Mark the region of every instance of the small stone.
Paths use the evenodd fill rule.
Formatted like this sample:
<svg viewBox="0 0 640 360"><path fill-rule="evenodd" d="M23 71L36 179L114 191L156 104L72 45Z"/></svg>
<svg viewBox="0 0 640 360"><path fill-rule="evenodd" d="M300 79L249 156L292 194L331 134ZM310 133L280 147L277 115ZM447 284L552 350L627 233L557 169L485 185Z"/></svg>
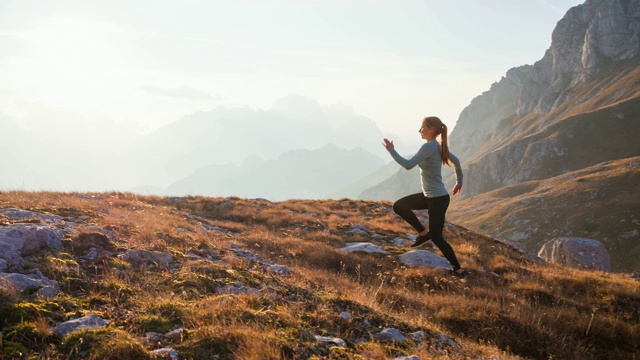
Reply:
<svg viewBox="0 0 640 360"><path fill-rule="evenodd" d="M152 359L158 359L158 358L162 359L179 360L179 356L177 352L173 349L168 347L164 348L163 348L150 351L149 353Z"/></svg>
<svg viewBox="0 0 640 360"><path fill-rule="evenodd" d="M177 328L179 329L175 329L169 332L164 335L167 339L174 341L180 341L182 338L183 334L185 331L185 329L183 328Z"/></svg>
<svg viewBox="0 0 640 360"><path fill-rule="evenodd" d="M333 344L339 347L346 348L346 343L343 339L339 338L331 337L326 337L322 336L314 335L315 339L319 342L326 345Z"/></svg>
<svg viewBox="0 0 640 360"><path fill-rule="evenodd" d="M110 322L110 321L101 318L94 314L89 314L89 315L62 323L48 330L61 337L63 337L69 333L76 330L97 329L106 327Z"/></svg>
<svg viewBox="0 0 640 360"><path fill-rule="evenodd" d="M384 250L381 246L370 243L364 242L358 242L354 243L347 243L345 248L340 249L340 251L345 252L356 252L377 253L388 254L388 252Z"/></svg>
<svg viewBox="0 0 640 360"><path fill-rule="evenodd" d="M392 328L386 328L379 333L374 335L374 338L378 340L390 342L398 342L407 341L407 339L401 332L396 329Z"/></svg>

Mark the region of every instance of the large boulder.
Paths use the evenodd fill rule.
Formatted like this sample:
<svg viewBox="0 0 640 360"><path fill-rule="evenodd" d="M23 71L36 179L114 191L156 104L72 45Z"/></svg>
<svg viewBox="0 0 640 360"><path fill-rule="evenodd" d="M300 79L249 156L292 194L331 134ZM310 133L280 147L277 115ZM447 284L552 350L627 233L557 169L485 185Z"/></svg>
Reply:
<svg viewBox="0 0 640 360"><path fill-rule="evenodd" d="M603 244L596 240L576 237L562 237L552 239L544 244L537 255L549 262L564 265L568 267L579 268L586 268L611 272L611 263L609 255Z"/></svg>
<svg viewBox="0 0 640 360"><path fill-rule="evenodd" d="M61 241L66 232L53 226L27 223L19 223L0 227L0 258L5 261L5 269L11 266L21 268L23 263L22 256L34 254L42 248L47 247L58 249L63 247Z"/></svg>
<svg viewBox="0 0 640 360"><path fill-rule="evenodd" d="M36 296L40 296L46 298L51 298L56 296L59 292L59 286L58 282L54 280L50 280L42 275L38 270L36 273L32 274L8 273L0 273L0 286L4 286L12 288L21 293L28 290L38 290L33 294Z"/></svg>

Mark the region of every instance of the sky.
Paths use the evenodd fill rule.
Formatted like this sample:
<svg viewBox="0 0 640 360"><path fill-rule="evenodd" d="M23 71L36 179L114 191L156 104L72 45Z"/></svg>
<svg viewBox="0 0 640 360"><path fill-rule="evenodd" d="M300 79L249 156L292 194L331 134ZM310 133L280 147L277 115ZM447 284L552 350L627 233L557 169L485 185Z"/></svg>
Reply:
<svg viewBox="0 0 640 360"><path fill-rule="evenodd" d="M387 0L313 0L210 0L66 1L0 0L0 115L14 120L33 119L26 126L38 126L38 120L53 127L59 119L55 114L70 114L87 122L114 121L145 133L177 120L186 115L219 107L249 107L255 110L269 110L277 99L292 94L299 94L325 105L342 103L375 122L384 133L393 133L401 137L415 137L422 117L429 115L439 116L452 128L464 108L514 67L537 62L550 46L552 30L568 9L583 2L574 0Z"/></svg>

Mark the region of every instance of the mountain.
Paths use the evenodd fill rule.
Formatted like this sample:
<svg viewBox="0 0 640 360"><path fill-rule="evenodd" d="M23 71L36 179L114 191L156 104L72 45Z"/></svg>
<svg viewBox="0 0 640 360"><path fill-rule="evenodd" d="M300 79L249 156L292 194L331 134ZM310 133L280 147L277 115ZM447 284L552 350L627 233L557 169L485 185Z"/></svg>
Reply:
<svg viewBox="0 0 640 360"><path fill-rule="evenodd" d="M336 191L353 183L382 166L383 162L380 158L360 148L349 150L339 148L332 143L315 150L293 150L284 153L274 160L265 160L255 156L249 157L239 166L233 164L211 165L198 169L191 175L172 184L164 190L163 194L178 195L196 194L210 196L234 196L252 198L266 198L272 200L326 198Z"/></svg>
<svg viewBox="0 0 640 360"><path fill-rule="evenodd" d="M272 108L267 111L255 111L248 108L228 109L220 107L211 111L192 114L159 129L145 137L132 151L133 156L142 169L138 184L160 186L165 187L169 184L189 176L196 169L215 164L240 163L249 156L257 155L266 160L273 160L285 152L295 150L313 150L331 143L349 150L360 147L380 157L385 155L385 151L381 144L382 134L375 123L369 119L353 112L351 108L341 104L322 106L315 101L299 95L289 95L275 102Z"/></svg>
<svg viewBox="0 0 640 360"><path fill-rule="evenodd" d="M640 0L588 0L584 3L569 10L553 31L551 45L542 59L533 64L511 68L502 79L472 101L461 113L450 139L451 150L462 160L465 177L462 196L454 197L450 215L451 220L475 230L495 236L505 236L532 250L548 237L554 235L585 235L580 225L595 222L608 222L600 218L613 216L621 224L633 224L638 213L633 211L640 202L640 193L629 193L623 202L615 193L587 199L589 206L559 207L556 216L560 219L572 219L571 224L545 223L540 216L542 206L526 206L521 209L508 208L518 216L510 217L507 210L495 209L496 203L482 200L503 188L506 195L512 187L537 181L559 180L562 175L576 174L604 162L619 161L623 164L634 164L634 157L640 155L640 57ZM640 260L630 260L629 244L640 240L640 236L627 226L607 226L589 234L604 243L612 254L618 271L639 269ZM375 191L399 197L399 190L411 186L413 175L399 170L395 180L379 185ZM555 207L553 201L563 201L554 194L537 194L545 206ZM637 186L632 176L622 176L620 188ZM535 232L513 228L513 217L530 229L537 228ZM477 220L482 211L497 217L490 221ZM610 198L620 199L620 206L611 206ZM606 189L606 175L596 178ZM452 185L453 179L450 174L447 179L448 188ZM562 188L569 199L571 194L570 188ZM507 230L525 235L512 237ZM473 208L471 217L463 212Z"/></svg>

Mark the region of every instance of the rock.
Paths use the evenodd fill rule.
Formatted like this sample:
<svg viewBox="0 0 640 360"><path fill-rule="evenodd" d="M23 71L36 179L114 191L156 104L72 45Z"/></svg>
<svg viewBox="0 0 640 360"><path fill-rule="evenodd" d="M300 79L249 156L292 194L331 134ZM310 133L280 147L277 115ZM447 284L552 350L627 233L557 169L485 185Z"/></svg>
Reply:
<svg viewBox="0 0 640 360"><path fill-rule="evenodd" d="M345 252L358 252L377 253L388 254L388 252L384 250L381 246L370 243L364 242L358 242L354 243L347 243L345 248L340 249L340 251Z"/></svg>
<svg viewBox="0 0 640 360"><path fill-rule="evenodd" d="M458 350L460 349L460 345L455 342L455 341L445 334L444 333L440 333L436 335L435 336L436 342L435 347L438 349L443 349L450 348Z"/></svg>
<svg viewBox="0 0 640 360"><path fill-rule="evenodd" d="M159 342L163 339L163 335L159 333L155 332L147 332L141 339L144 345L148 346L151 345L155 344Z"/></svg>
<svg viewBox="0 0 640 360"><path fill-rule="evenodd" d="M268 272L278 275L283 276L290 276L291 274L291 269L286 266L282 265L272 264L274 265L268 265L266 268Z"/></svg>
<svg viewBox="0 0 640 360"><path fill-rule="evenodd" d="M50 215L31 211L15 208L0 209L0 215L4 216L13 221L24 221L36 219L44 223L48 224L63 223L63 218L56 215Z"/></svg>
<svg viewBox="0 0 640 360"><path fill-rule="evenodd" d="M392 328L384 328L380 333L374 334L374 338L381 341L390 342L400 342L409 340L401 333L401 332L396 329Z"/></svg>
<svg viewBox="0 0 640 360"><path fill-rule="evenodd" d="M342 312L339 316L339 318L345 321L349 321L351 318L351 317L350 313L345 311L346 312Z"/></svg>
<svg viewBox="0 0 640 360"><path fill-rule="evenodd" d="M158 359L158 358L162 359L179 360L179 358L178 354L174 349L167 347L150 351L150 355L152 359Z"/></svg>
<svg viewBox="0 0 640 360"><path fill-rule="evenodd" d="M119 256L121 259L135 265L149 264L154 263L163 266L167 266L173 262L173 258L171 254L167 253L160 252L154 251L132 250L128 250L123 254Z"/></svg>
<svg viewBox="0 0 640 360"><path fill-rule="evenodd" d="M65 232L59 229L45 225L35 224L14 224L0 228L0 257L5 258L1 253L8 252L18 252L21 256L33 254L43 247L49 247L57 249L62 249L62 244L61 240L64 236Z"/></svg>
<svg viewBox="0 0 640 360"><path fill-rule="evenodd" d="M418 356L414 355L412 355L410 356L397 357L392 360L421 360Z"/></svg>
<svg viewBox="0 0 640 360"><path fill-rule="evenodd" d="M106 320L101 318L94 314L89 314L89 315L62 323L48 330L61 337L65 336L69 333L73 331L79 330L94 329L98 329L106 327L110 322L110 320Z"/></svg>
<svg viewBox="0 0 640 360"><path fill-rule="evenodd" d="M346 348L346 343L343 339L339 338L331 337L326 337L322 336L314 335L315 339L319 342L323 344L328 345L333 344L339 347Z"/></svg>
<svg viewBox="0 0 640 360"><path fill-rule="evenodd" d="M393 244L401 246L409 246L412 242L411 240L401 237L397 237L392 240L392 242Z"/></svg>
<svg viewBox="0 0 640 360"><path fill-rule="evenodd" d="M164 337L172 341L180 341L182 338L183 334L185 331L185 329L180 327L165 334Z"/></svg>
<svg viewBox="0 0 640 360"><path fill-rule="evenodd" d="M448 270L452 270L453 269L449 263L446 259L426 250L413 250L400 255L399 256L400 262L406 266L415 267L425 267Z"/></svg>
<svg viewBox="0 0 640 360"><path fill-rule="evenodd" d="M418 331L408 334L411 339L416 342L422 342L429 339L430 337L431 336L427 333L423 331Z"/></svg>
<svg viewBox="0 0 640 360"><path fill-rule="evenodd" d="M0 281L10 287L12 287L21 293L27 290L39 289L34 294L34 295L46 298L55 297L59 292L59 286L57 281L43 277L41 273L37 272L36 274L28 274L28 275L16 273L0 273Z"/></svg>
<svg viewBox="0 0 640 360"><path fill-rule="evenodd" d="M370 230L364 225L360 224L355 224L357 225L353 225L348 231L347 229L347 233L366 236L370 234Z"/></svg>
<svg viewBox="0 0 640 360"><path fill-rule="evenodd" d="M576 268L586 268L611 272L611 266L610 257L603 244L596 240L574 237L563 237L550 240L544 244L537 255L550 262Z"/></svg>

